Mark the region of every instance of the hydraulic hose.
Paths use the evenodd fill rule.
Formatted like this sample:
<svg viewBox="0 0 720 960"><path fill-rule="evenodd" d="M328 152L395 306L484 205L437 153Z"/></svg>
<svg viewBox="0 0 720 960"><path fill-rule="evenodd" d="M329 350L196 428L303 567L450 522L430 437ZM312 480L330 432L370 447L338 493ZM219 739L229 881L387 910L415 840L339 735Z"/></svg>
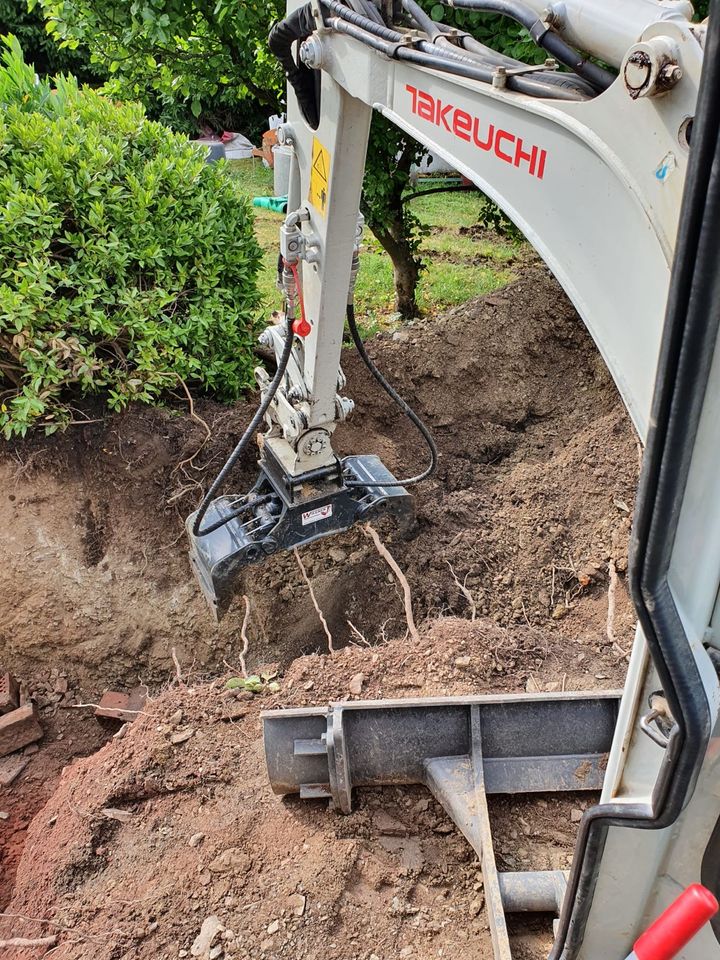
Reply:
<svg viewBox="0 0 720 960"><path fill-rule="evenodd" d="M435 45L432 41L417 41L419 50L405 45L406 36L369 17L356 12L336 0L321 0L322 5L337 16L330 25L338 32L346 34L389 57L490 84L496 67L503 64L497 62L498 54L486 63L475 55L477 51L460 54L448 44ZM316 26L309 2L274 27L269 38L270 49L280 61L308 123L316 128L319 121L319 103L315 72L295 60L292 47L295 42L302 42L312 34ZM585 99L592 93L586 88L553 74L531 76L508 76L506 83L507 88L531 96L552 99Z"/></svg>
<svg viewBox="0 0 720 960"><path fill-rule="evenodd" d="M397 392L378 369L366 350L356 324L355 313L353 304L347 304L347 322L355 346L366 367L377 382L388 395L397 405L408 419L413 423L426 442L430 455L430 461L426 469L419 474L409 478L387 483L370 484L362 481L345 481L346 487L406 487L415 485L429 478L437 470L438 453L434 438L425 424L403 397Z"/></svg>
<svg viewBox="0 0 720 960"><path fill-rule="evenodd" d="M197 537L205 536L227 523L229 520L255 505L259 500L244 504L237 512L203 529L201 525L211 503L244 452L270 406L284 377L294 344L294 334L291 321L288 321L283 350L274 376L267 388L251 421L228 459L211 485L200 506L192 528L193 535Z"/></svg>
<svg viewBox="0 0 720 960"><path fill-rule="evenodd" d="M358 13L363 14L376 23L383 25L383 20L377 8L372 2L372 0L348 0L353 9Z"/></svg>
<svg viewBox="0 0 720 960"><path fill-rule="evenodd" d="M383 53L387 56L487 83L492 83L497 64L478 62L477 58L463 54L446 46L438 46L429 41L417 40L416 47L406 44L407 36L389 27L378 25L355 13L338 0L322 0L324 6L343 22L333 19L330 25L339 32L345 33ZM582 82L568 76L565 80L562 75L538 73L532 76L509 76L505 84L508 88L528 95L553 99L582 99L595 94L594 88L579 84ZM520 67L528 65L517 63Z"/></svg>
<svg viewBox="0 0 720 960"><path fill-rule="evenodd" d="M363 28L350 19L352 12L331 0L334 10L336 6L344 12L328 21L328 25L338 32L349 36L389 57L488 84L492 83L495 67L478 63L462 57L452 59L434 46L431 54L394 41L383 40L370 26L375 26L365 19ZM566 100L586 99L586 94L578 90L549 82L550 74L546 79L539 74L531 78L524 76L508 76L506 83L508 89L539 98Z"/></svg>
<svg viewBox="0 0 720 960"><path fill-rule="evenodd" d="M429 36L433 43L439 43L443 41L449 43L439 26L422 8L415 0L402 0L402 4L403 8L417 25L421 29Z"/></svg>
<svg viewBox="0 0 720 960"><path fill-rule="evenodd" d="M534 10L518 0L441 0L452 8L498 14L508 17L527 29L535 43L560 62L567 66L599 91L607 89L616 79L613 74L584 57L567 43L545 23L539 18Z"/></svg>
<svg viewBox="0 0 720 960"><path fill-rule="evenodd" d="M447 24L438 23L437 25L443 34L455 33L458 41L458 46L485 62L498 66L502 66L508 69L515 69L527 66L523 62L502 54L477 40L466 32L457 32Z"/></svg>
<svg viewBox="0 0 720 960"><path fill-rule="evenodd" d="M488 83L492 82L496 66L501 65L494 61L482 62L471 55L463 54L449 44L439 45L431 41L416 40L417 49L404 45L407 38L403 33L383 25L379 25L352 11L339 0L322 0L323 6L347 22L393 45L390 50L383 50L387 55ZM543 96L556 99L583 98L598 92L588 79L587 86L570 77L565 78L562 74L539 73L533 76L508 77L506 84L508 88L534 96ZM469 68L467 73L452 67L448 63L465 64ZM569 47L564 44L569 56L580 57ZM519 61L510 61L514 67L528 67ZM561 89L561 93L548 91L552 87ZM610 73L604 72L609 79L608 85L614 78ZM481 70L482 74L472 74L472 70ZM339 31L349 33L346 29L336 27ZM374 49L383 49L373 43ZM543 23L543 30L548 31Z"/></svg>
<svg viewBox="0 0 720 960"><path fill-rule="evenodd" d="M302 63L296 62L292 49L295 42L302 42L312 34L316 26L309 2L295 11L273 27L269 36L269 48L282 65L287 79L295 93L299 104L309 124L314 128L319 125L319 108L316 83L317 79L315 72Z"/></svg>
<svg viewBox="0 0 720 960"><path fill-rule="evenodd" d="M482 43L470 34L464 31L455 31L450 25L439 23L438 25L444 34L453 34L457 36L458 44L467 54L484 62L504 67L509 70L527 68L528 64L524 62L502 54ZM550 73L543 73L544 81L575 90L583 96L592 97L597 96L597 90L590 84L574 73Z"/></svg>
<svg viewBox="0 0 720 960"><path fill-rule="evenodd" d="M443 46L464 50L466 56L487 66L489 64L495 67L503 67L507 70L526 70L529 65L521 60L516 60L487 46L465 31L457 30L445 23L440 23L429 21L442 32ZM577 94L578 99L590 99L597 96L597 90L590 84L575 73L555 73L548 71L542 73L538 71L536 78L528 74L527 80L531 82L535 79L542 79L543 83L563 88L572 94ZM408 12L419 5L414 0L403 0L407 5ZM452 43L450 39L455 39L458 43Z"/></svg>

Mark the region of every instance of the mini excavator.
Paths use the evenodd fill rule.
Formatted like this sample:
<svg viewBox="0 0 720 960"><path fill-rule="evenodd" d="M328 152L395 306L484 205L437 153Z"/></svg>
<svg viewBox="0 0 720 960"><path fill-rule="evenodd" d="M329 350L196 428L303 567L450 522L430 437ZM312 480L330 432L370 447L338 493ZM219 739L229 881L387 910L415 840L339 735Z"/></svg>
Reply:
<svg viewBox="0 0 720 960"><path fill-rule="evenodd" d="M423 784L437 798L479 855L495 960L512 960L507 914L549 911L555 918L551 960L712 960L720 957L720 920L712 918L720 885L720 439L720 8L699 24L689 0L446 0L455 9L501 14L525 28L545 57L539 65L513 60L463 31L433 20L415 0L289 0L286 18L271 31L270 46L288 76L288 115L278 137L291 154L287 214L280 230L279 280L285 311L261 336L277 358L274 375L258 370L261 404L230 458L187 525L195 574L216 616L226 613L242 569L273 554L332 535L368 518L389 514L402 523L412 516L411 488L434 471L438 455L429 429L375 367L358 332L352 305L364 223L358 214L372 112L379 112L485 192L519 227L555 275L586 324L616 384L645 448L632 536L629 576L638 625L624 692L559 693L341 702L322 707L268 711L263 716L267 769L275 793L327 799L341 812L351 812L354 789L385 784ZM601 798L583 813L570 871L503 872L495 861L487 797L589 790ZM428 466L414 477L396 478L372 452L339 458L331 446L334 427L353 412L340 364L345 323L365 365L419 432L428 450ZM264 421L258 478L250 493L220 495L229 475ZM701 902L694 926L682 904Z"/></svg>

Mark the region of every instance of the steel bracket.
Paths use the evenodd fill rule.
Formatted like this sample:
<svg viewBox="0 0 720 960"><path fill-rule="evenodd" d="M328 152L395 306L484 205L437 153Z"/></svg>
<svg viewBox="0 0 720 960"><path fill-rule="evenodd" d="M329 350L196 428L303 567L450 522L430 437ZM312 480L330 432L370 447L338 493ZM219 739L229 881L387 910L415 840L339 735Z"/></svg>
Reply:
<svg viewBox="0 0 720 960"><path fill-rule="evenodd" d="M299 794L302 799L327 798L340 812L351 813L353 787L423 783L447 812L481 859L495 960L511 960L505 913L523 911L560 912L567 876L559 871L500 873L495 862L487 795L600 790L617 720L620 692L433 698L334 703L326 707L269 711L262 713L266 759L272 790L280 795Z"/></svg>

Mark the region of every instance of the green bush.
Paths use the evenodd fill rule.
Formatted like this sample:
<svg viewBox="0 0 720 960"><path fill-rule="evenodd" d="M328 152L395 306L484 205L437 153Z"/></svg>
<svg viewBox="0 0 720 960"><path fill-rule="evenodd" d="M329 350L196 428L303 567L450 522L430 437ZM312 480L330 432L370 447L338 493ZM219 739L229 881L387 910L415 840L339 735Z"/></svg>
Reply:
<svg viewBox="0 0 720 960"><path fill-rule="evenodd" d="M17 41L8 37L0 75L0 427L6 437L25 434L30 426L41 425L50 433L72 420L72 404L77 395L101 395L115 411L133 400L151 402L184 380L212 391L223 400L235 398L251 381L258 298L256 279L262 257L254 235L250 206L222 164L207 165L197 147L147 118L139 104L118 105L66 76L48 84L36 81L33 68L25 64Z"/></svg>

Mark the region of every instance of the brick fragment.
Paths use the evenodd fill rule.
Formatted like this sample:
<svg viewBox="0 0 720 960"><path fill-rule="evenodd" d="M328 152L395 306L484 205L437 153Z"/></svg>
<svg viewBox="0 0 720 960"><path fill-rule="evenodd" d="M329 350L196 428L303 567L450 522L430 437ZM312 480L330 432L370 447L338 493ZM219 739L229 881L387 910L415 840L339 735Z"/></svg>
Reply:
<svg viewBox="0 0 720 960"><path fill-rule="evenodd" d="M42 738L43 730L38 718L37 710L34 704L29 703L0 717L0 758L20 749Z"/></svg>
<svg viewBox="0 0 720 960"><path fill-rule="evenodd" d="M8 787L16 780L29 764L30 758L24 755L7 756L0 760L0 787Z"/></svg>
<svg viewBox="0 0 720 960"><path fill-rule="evenodd" d="M102 697L95 711L95 717L101 720L105 719L116 720L123 722L130 722L136 719L138 712L144 708L146 697L143 688L136 688L128 694L114 691L107 691Z"/></svg>
<svg viewBox="0 0 720 960"><path fill-rule="evenodd" d="M13 675L8 672L0 673L0 714L5 714L18 708L20 704L19 701L19 686L17 681Z"/></svg>

